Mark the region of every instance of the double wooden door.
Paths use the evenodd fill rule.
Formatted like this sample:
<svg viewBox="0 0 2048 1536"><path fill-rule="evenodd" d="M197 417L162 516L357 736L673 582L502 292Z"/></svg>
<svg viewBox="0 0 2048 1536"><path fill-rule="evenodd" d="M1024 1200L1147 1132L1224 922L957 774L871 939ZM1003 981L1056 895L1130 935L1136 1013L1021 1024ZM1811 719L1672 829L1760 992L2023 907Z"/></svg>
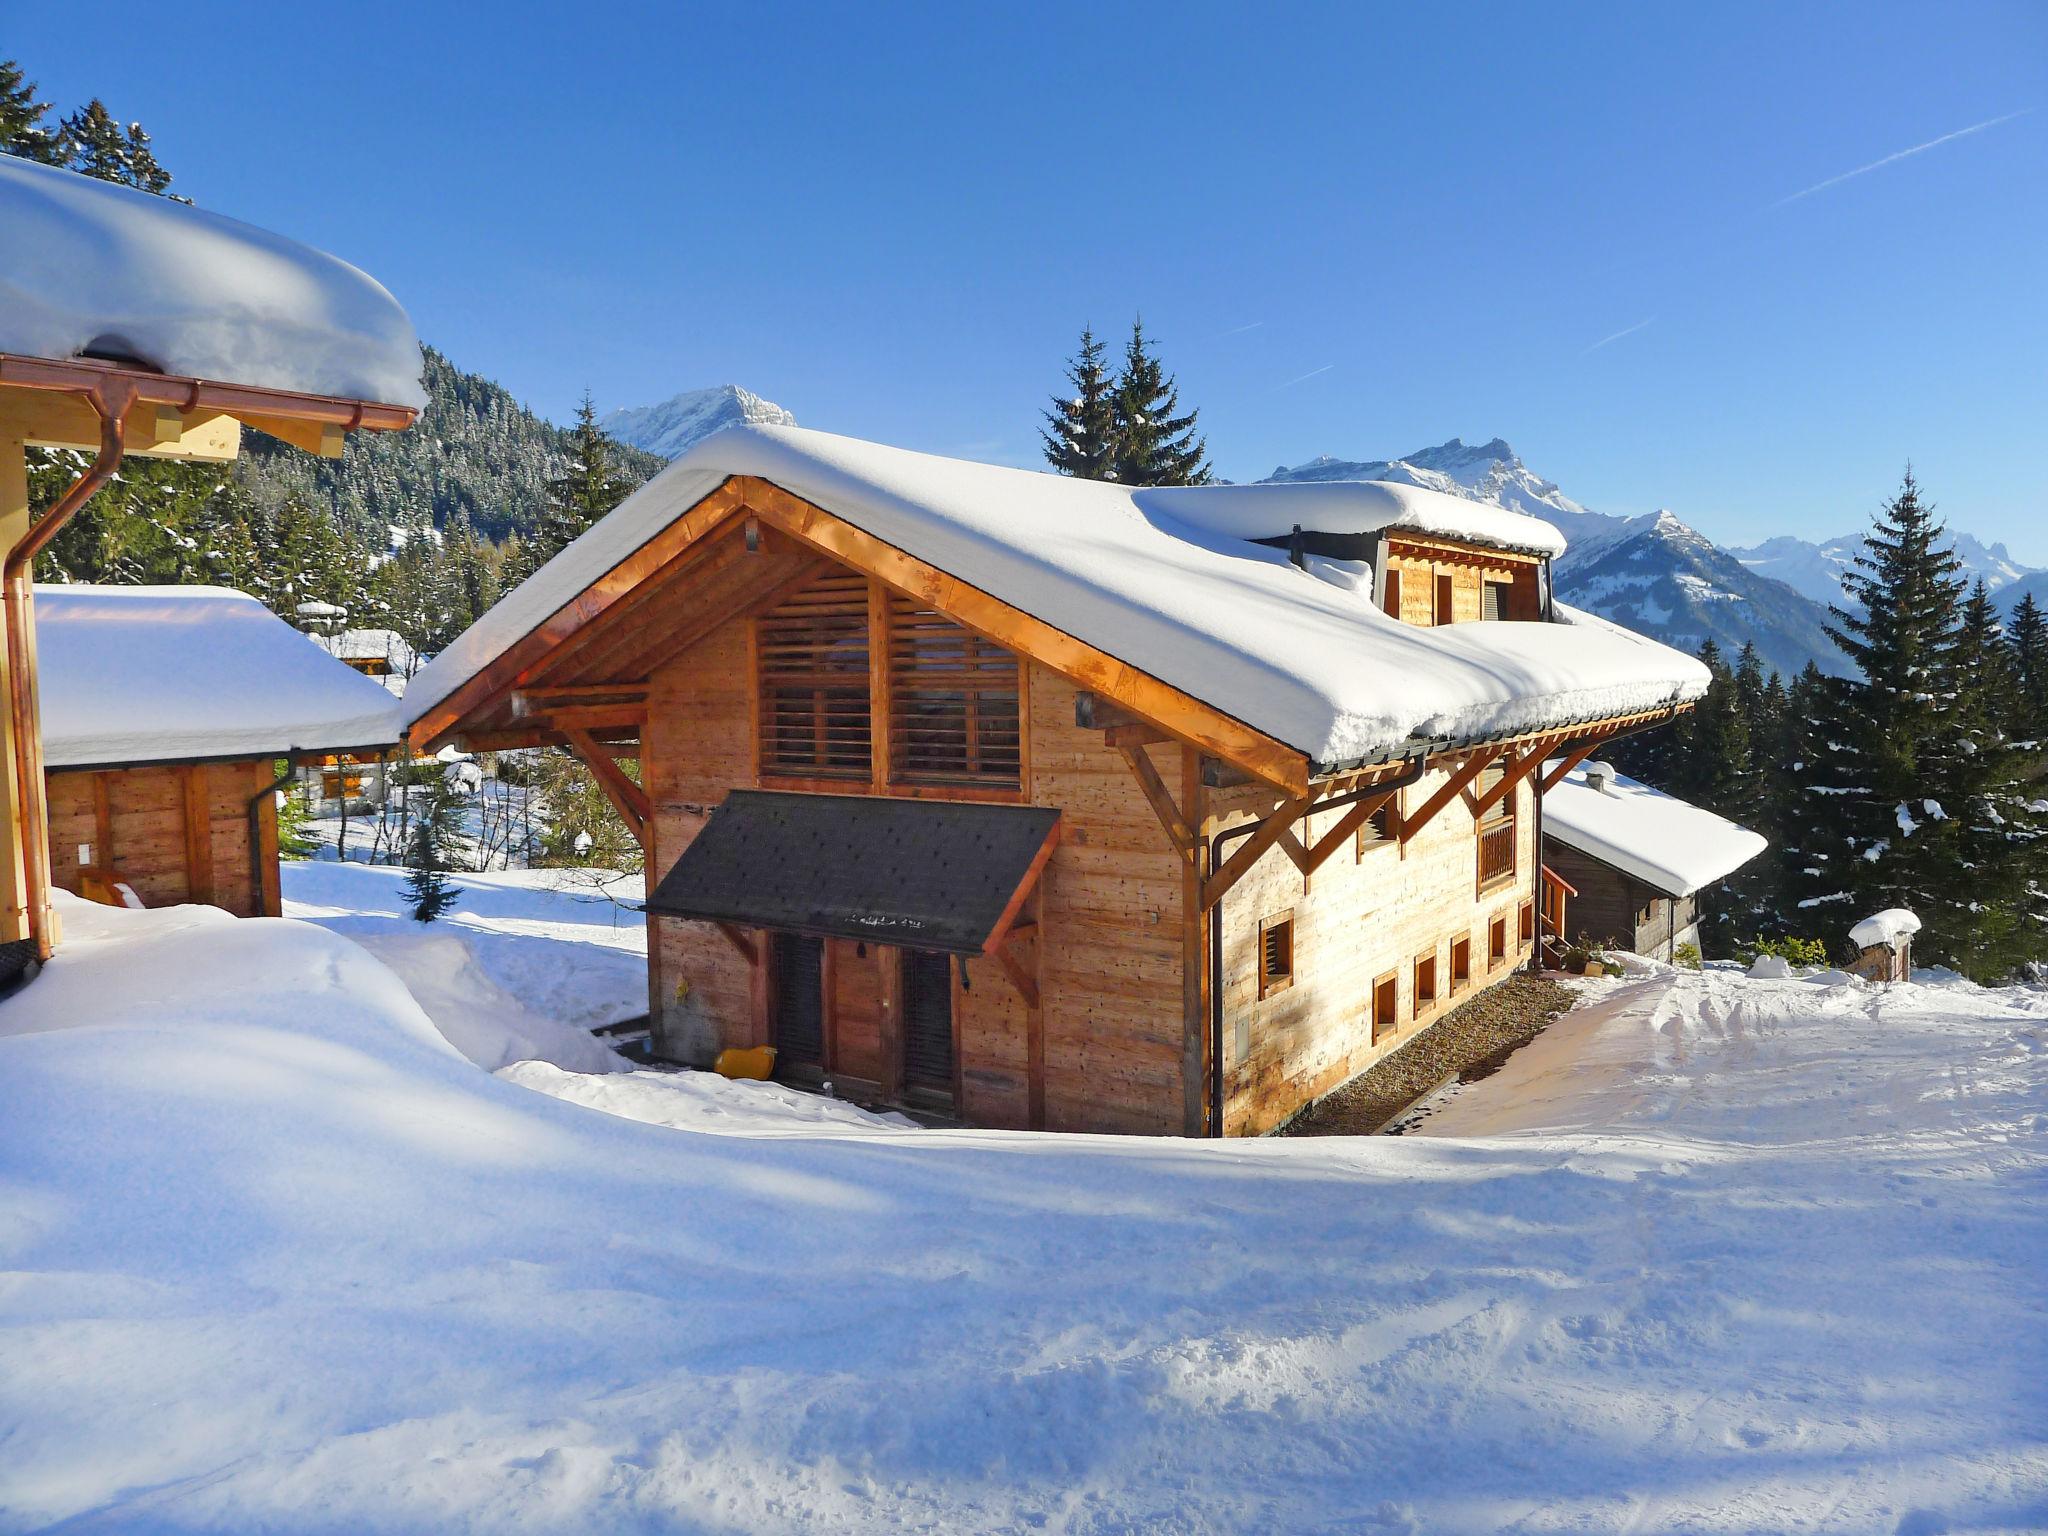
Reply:
<svg viewBox="0 0 2048 1536"><path fill-rule="evenodd" d="M836 1075L871 1084L885 1097L951 1101L955 1093L957 1053L953 964L947 955L844 940L776 934L772 946L771 1042L778 1048L778 1070L798 1079Z"/></svg>

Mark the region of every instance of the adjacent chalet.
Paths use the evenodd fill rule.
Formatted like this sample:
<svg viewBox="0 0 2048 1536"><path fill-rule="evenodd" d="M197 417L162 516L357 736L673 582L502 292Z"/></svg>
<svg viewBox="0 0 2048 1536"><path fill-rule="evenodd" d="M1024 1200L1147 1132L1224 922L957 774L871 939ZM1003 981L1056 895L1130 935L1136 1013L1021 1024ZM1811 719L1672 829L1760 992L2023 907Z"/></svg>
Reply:
<svg viewBox="0 0 2048 1536"><path fill-rule="evenodd" d="M7 698L0 716L0 792L7 818L0 844L0 986L49 956L60 935L52 901L52 844L92 844L94 860L105 860L106 837L82 838L52 825L46 790L33 566L38 555L131 454L223 463L235 458L244 425L321 455L338 456L350 431L404 429L423 405L418 344L403 310L379 284L344 262L243 223L139 191L0 155L0 543L6 619L0 657ZM29 499L25 460L30 447L84 450L93 455L81 473L38 517ZM132 635L140 666L151 630ZM53 714L75 702L58 693Z"/></svg>
<svg viewBox="0 0 2048 1536"><path fill-rule="evenodd" d="M702 1064L723 1047L773 1044L780 1074L988 1125L1200 1135L1262 1132L1528 958L1536 939L1536 773L1549 757L1575 763L1615 735L1670 718L1705 691L1707 672L1689 657L1554 603L1547 564L1563 541L1537 520L1409 486L1362 484L1136 489L939 458L793 428L737 427L704 440L514 591L421 672L407 692L413 751L563 743L583 756L647 851L652 1024L663 1053Z"/></svg>
<svg viewBox="0 0 2048 1536"><path fill-rule="evenodd" d="M1699 943L1699 925L1711 887L1765 851L1767 839L1720 816L1624 776L1603 763L1587 762L1568 769L1545 792L1542 806L1543 862L1569 895L1568 916L1561 925L1561 937L1671 961L1680 947Z"/></svg>
<svg viewBox="0 0 2048 1536"><path fill-rule="evenodd" d="M220 588L55 586L36 588L50 866L56 887L110 904L210 903L242 916L279 915L276 796L289 780L279 766L340 751L379 755L400 740L399 704L382 687L339 662L248 595Z"/></svg>

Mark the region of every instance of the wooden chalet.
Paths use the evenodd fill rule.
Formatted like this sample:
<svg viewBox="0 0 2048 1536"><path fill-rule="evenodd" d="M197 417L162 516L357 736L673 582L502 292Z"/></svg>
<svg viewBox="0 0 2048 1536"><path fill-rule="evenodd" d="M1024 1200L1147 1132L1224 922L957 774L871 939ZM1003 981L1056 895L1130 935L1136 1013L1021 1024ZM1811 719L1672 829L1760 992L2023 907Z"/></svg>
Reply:
<svg viewBox="0 0 2048 1536"><path fill-rule="evenodd" d="M422 404L417 341L402 310L377 283L342 262L190 206L0 155L0 344L0 581L4 581L5 625L0 644L0 796L7 818L0 844L0 986L51 953L60 936L51 900L53 826L47 796L32 572L36 558L130 455L226 464L236 457L244 425L311 452L337 457L350 431L404 429ZM31 448L79 449L93 455L81 473L39 517L29 501L26 459Z"/></svg>
<svg viewBox="0 0 2048 1536"><path fill-rule="evenodd" d="M1568 913L1554 926L1566 941L1629 951L1669 962L1683 946L1700 944L1699 925L1714 886L1766 849L1767 839L1722 817L1619 774L1607 765L1591 761L1566 769L1545 795L1542 820L1544 865L1569 893Z"/></svg>
<svg viewBox="0 0 2048 1536"><path fill-rule="evenodd" d="M929 457L791 428L747 428L704 441L519 588L416 677L408 698L413 751L562 744L582 756L646 849L652 1025L664 1055L704 1065L723 1047L775 1045L779 1077L992 1126L1193 1135L1267 1130L1528 959L1535 941L1538 768L1690 706L1706 676L1690 658L1552 604L1547 559L1563 546L1547 524L1426 491L1377 484L1136 490Z"/></svg>
<svg viewBox="0 0 2048 1536"><path fill-rule="evenodd" d="M276 798L297 762L342 750L376 758L400 740L397 702L383 687L338 661L247 594L209 587L109 587L61 585L37 588L39 659L45 693L42 724L50 864L55 887L108 904L153 907L188 902L212 904L240 916L281 915Z"/></svg>

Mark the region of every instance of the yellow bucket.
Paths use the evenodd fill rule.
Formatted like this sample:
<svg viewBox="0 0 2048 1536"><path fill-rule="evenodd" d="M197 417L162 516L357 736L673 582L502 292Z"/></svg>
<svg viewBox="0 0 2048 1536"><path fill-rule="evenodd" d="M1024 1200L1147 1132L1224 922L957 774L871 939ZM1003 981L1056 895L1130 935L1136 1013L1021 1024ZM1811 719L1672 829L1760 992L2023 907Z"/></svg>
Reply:
<svg viewBox="0 0 2048 1536"><path fill-rule="evenodd" d="M757 1046L748 1048L732 1048L721 1051L715 1062L715 1071L729 1079L767 1080L772 1076L777 1050L771 1046Z"/></svg>

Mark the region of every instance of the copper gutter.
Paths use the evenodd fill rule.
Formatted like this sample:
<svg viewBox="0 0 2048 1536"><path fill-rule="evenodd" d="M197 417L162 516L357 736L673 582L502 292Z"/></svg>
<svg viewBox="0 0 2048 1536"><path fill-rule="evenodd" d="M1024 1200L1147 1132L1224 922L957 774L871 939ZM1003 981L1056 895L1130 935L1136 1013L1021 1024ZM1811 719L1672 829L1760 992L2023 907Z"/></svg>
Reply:
<svg viewBox="0 0 2048 1536"><path fill-rule="evenodd" d="M209 411L239 417L258 416L341 425L344 429L401 430L413 424L418 413L411 408L168 375L85 359L55 360L0 353L0 384L91 397L120 383L133 388L132 402L172 406L185 413Z"/></svg>
<svg viewBox="0 0 2048 1536"><path fill-rule="evenodd" d="M33 612L32 570L34 560L93 494L115 475L125 453L126 415L136 400L135 390L125 379L111 377L87 392L87 399L100 420L101 440L97 458L6 556L3 568L8 702L21 814L19 828L23 866L25 919L39 959L47 962L54 950L47 919L50 896L47 813L40 742L39 696L32 658Z"/></svg>

